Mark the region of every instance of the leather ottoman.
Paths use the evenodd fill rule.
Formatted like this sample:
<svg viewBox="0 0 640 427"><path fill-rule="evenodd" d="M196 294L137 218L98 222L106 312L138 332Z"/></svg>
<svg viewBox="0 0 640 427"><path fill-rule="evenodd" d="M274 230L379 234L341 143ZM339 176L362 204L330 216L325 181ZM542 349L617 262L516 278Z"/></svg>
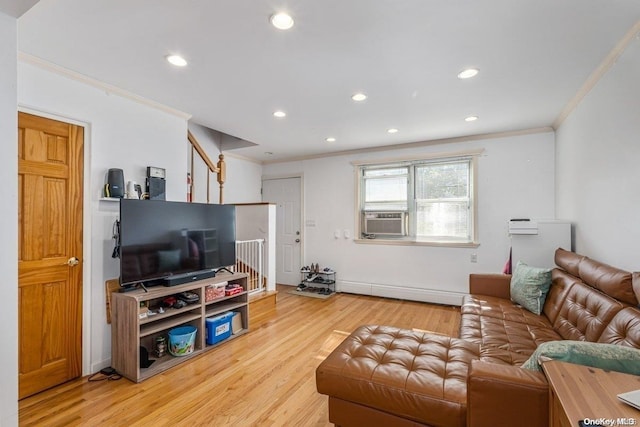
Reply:
<svg viewBox="0 0 640 427"><path fill-rule="evenodd" d="M316 369L316 381L318 392L329 395L329 419L337 425L403 425L466 426L467 374L471 361L480 359L480 351L477 343L426 332L419 332L387 326L368 325L358 328L337 347Z"/></svg>

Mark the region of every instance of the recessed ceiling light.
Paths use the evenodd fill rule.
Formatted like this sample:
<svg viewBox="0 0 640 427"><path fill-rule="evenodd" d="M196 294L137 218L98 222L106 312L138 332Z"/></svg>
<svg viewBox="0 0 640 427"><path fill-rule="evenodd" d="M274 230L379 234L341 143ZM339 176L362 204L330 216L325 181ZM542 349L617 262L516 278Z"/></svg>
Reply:
<svg viewBox="0 0 640 427"><path fill-rule="evenodd" d="M474 68L470 68L462 71L458 73L457 77L460 79L467 79L476 76L479 72L479 70Z"/></svg>
<svg viewBox="0 0 640 427"><path fill-rule="evenodd" d="M397 133L399 130L395 128L391 128L386 131L390 134L392 134Z"/></svg>
<svg viewBox="0 0 640 427"><path fill-rule="evenodd" d="M327 139L326 137L326 142L335 142L336 140L336 138L334 137L328 137Z"/></svg>
<svg viewBox="0 0 640 427"><path fill-rule="evenodd" d="M166 58L167 61L173 65L180 67L183 67L187 65L187 62L182 56L178 55L168 55Z"/></svg>
<svg viewBox="0 0 640 427"><path fill-rule="evenodd" d="M357 93L353 95L352 96L352 100L359 102L364 100L367 99L367 95L363 93Z"/></svg>
<svg viewBox="0 0 640 427"><path fill-rule="evenodd" d="M278 118L282 118L286 117L286 113L284 111L278 110L273 113L273 116Z"/></svg>
<svg viewBox="0 0 640 427"><path fill-rule="evenodd" d="M464 120L468 122L472 122L478 120L478 116L469 116L464 119Z"/></svg>
<svg viewBox="0 0 640 427"><path fill-rule="evenodd" d="M273 152L270 152L268 151L263 154L267 155L273 155Z"/></svg>
<svg viewBox="0 0 640 427"><path fill-rule="evenodd" d="M294 21L292 17L284 12L279 13L275 14L270 17L270 21L275 28L282 30L287 30L293 27Z"/></svg>

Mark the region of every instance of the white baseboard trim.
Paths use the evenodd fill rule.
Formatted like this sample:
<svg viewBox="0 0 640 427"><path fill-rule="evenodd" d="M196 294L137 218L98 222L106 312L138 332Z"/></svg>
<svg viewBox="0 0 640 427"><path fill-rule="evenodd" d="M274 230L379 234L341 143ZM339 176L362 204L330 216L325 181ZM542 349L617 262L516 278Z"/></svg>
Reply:
<svg viewBox="0 0 640 427"><path fill-rule="evenodd" d="M399 286L348 281L342 281L338 280L336 286L336 291L340 292L400 299L425 302L448 305L460 306L464 295L463 293L435 290Z"/></svg>

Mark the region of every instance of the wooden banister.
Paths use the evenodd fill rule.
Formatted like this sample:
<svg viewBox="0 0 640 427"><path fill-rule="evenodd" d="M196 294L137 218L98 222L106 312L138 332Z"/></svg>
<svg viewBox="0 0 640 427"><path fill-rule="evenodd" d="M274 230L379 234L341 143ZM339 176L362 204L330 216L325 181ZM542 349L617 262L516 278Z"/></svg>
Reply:
<svg viewBox="0 0 640 427"><path fill-rule="evenodd" d="M194 150L206 165L209 173L215 173L217 176L217 181L219 184L219 203L223 204L223 189L226 176L226 165L224 161L224 155L220 153L217 165L213 163L193 134L188 129L187 134L187 140L192 144L191 163L191 168L190 172L192 188L194 184L194 173L193 169L194 159ZM207 203L210 203L209 188L209 181L207 178Z"/></svg>

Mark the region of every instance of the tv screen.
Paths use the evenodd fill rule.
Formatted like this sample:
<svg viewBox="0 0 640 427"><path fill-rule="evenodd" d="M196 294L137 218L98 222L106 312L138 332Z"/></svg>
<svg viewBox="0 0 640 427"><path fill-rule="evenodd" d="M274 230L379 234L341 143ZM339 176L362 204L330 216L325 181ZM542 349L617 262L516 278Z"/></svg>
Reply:
<svg viewBox="0 0 640 427"><path fill-rule="evenodd" d="M227 267L235 264L235 206L154 200L121 199L120 205L120 286L139 284L147 286L166 284L170 280L184 276L196 277L195 273L214 272L223 267Z"/></svg>

